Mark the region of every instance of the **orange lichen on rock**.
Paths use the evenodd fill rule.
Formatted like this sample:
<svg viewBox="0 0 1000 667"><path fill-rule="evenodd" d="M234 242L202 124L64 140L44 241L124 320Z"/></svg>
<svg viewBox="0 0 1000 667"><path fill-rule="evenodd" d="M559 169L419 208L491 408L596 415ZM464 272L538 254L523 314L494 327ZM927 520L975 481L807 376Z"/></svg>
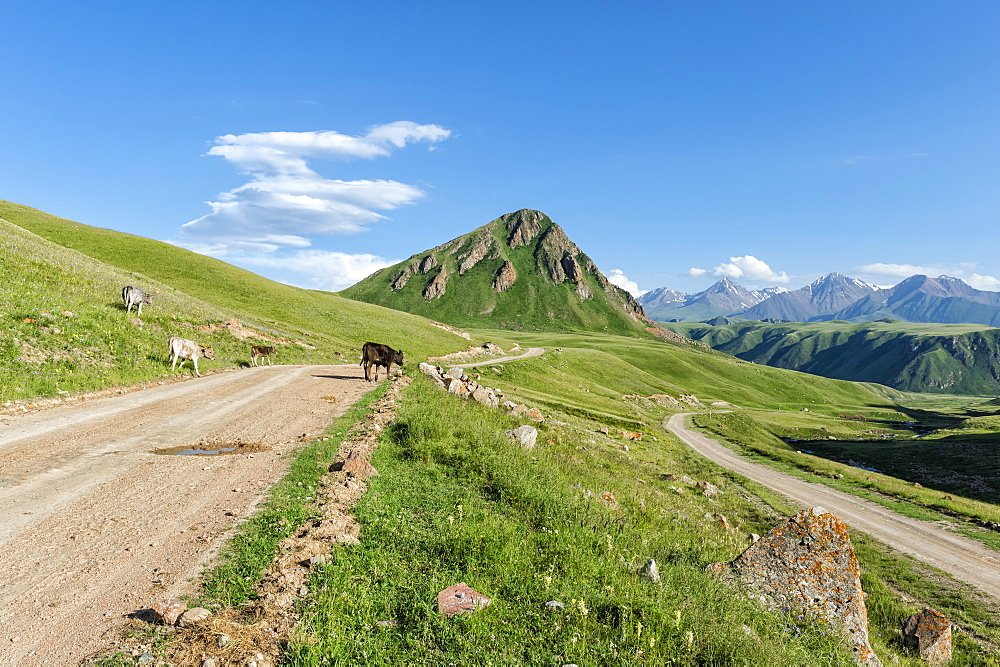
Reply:
<svg viewBox="0 0 1000 667"><path fill-rule="evenodd" d="M904 622L902 627L904 644L909 647L918 651L920 658L933 664L944 664L950 661L952 656L952 634L950 621L942 614L933 609L927 608L920 612L912 615Z"/></svg>
<svg viewBox="0 0 1000 667"><path fill-rule="evenodd" d="M777 609L797 609L824 619L840 629L852 647L859 664L881 665L869 644L865 594L861 588L859 567L846 526L841 520L817 507L801 511L783 525L775 528L753 544L731 563L731 571L737 579L765 597Z"/></svg>

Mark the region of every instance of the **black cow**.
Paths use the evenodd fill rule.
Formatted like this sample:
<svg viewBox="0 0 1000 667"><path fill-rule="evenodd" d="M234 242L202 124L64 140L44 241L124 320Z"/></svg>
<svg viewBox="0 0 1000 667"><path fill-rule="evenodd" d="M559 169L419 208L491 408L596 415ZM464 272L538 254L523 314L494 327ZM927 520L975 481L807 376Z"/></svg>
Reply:
<svg viewBox="0 0 1000 667"><path fill-rule="evenodd" d="M364 366L366 381L377 381L378 366L382 366L386 368L386 375L388 376L392 363L396 363L402 368L404 362L402 350L395 350L386 345L371 342L367 342L363 345L361 365ZM371 366L375 366L374 379L371 378L369 373Z"/></svg>

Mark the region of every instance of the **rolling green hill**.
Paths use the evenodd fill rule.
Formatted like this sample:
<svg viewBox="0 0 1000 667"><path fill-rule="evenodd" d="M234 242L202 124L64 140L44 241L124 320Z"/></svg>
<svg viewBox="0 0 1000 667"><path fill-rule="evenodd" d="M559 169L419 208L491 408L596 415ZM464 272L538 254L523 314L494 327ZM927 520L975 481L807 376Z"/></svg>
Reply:
<svg viewBox="0 0 1000 667"><path fill-rule="evenodd" d="M708 463L659 427L665 413L700 408L683 397L737 404L742 420L719 425L735 437L738 425L766 440L801 429L863 436L873 424L837 416L846 413L879 420L880 431L907 431L910 415L892 402L901 394L885 387L833 380L743 361L706 347L640 337L630 318L621 320L624 333L478 330L478 340L506 338L550 349L542 357L478 370L507 395L545 410L538 447L528 452L502 435L518 418L445 394L420 375L401 395L397 418L386 428L374 463L381 473L356 509L364 537L360 544L336 548L328 564L311 571L301 633L288 636L283 658L291 664L319 664L333 660L458 662L473 654L498 664L533 663L557 654L562 661L711 664L846 664L849 657L831 634L769 610L705 573L706 564L732 558L791 509L780 498ZM237 268L155 241L75 223L0 201L0 399L25 399L154 379L167 375L164 339L177 333L215 346L219 356L202 370L246 363L246 345L226 325L233 319L263 335L286 337L278 352L283 362L329 363L369 339L406 342L409 362L461 348L469 343L415 315L278 284ZM347 417L302 453L289 478L275 486L274 497L240 529L204 595L239 609L284 540L316 517L314 494L351 422ZM881 656L914 665L896 638L898 619L930 604L987 642L996 642L994 614L923 568L858 540L872 627ZM496 597L496 605L460 623L443 623L432 607L434 594L457 577ZM129 282L158 295L140 319L125 315L118 293ZM710 481L725 492L718 499L676 491L671 480L682 475ZM661 585L653 587L636 575L636 564L651 556L660 563ZM990 650L958 636L958 653L968 664L981 663ZM180 630L149 641L157 655L192 638ZM965 425L976 438L995 426L989 413ZM542 607L547 599L565 600L566 611L556 615ZM643 432L643 440L626 442L613 428ZM725 530L709 517L724 512L734 529ZM574 287L600 285L600 280L587 274ZM707 405L708 417L738 419ZM399 623L381 632L371 630L387 618ZM783 456L802 457L778 440ZM218 651L216 632L206 646Z"/></svg>
<svg viewBox="0 0 1000 667"><path fill-rule="evenodd" d="M905 391L979 395L1000 393L1000 329L978 324L935 324L880 321L857 324L843 322L770 324L758 322L744 322L722 326L680 323L664 324L666 328L703 342L718 350L754 363L796 370L832 378L879 383Z"/></svg>
<svg viewBox="0 0 1000 667"><path fill-rule="evenodd" d="M610 283L588 256L583 253L549 217L537 211L521 210L501 217L469 233L374 274L341 293L347 297L429 317L458 326L521 330L591 330L649 336L646 327L651 326L637 302L625 291Z"/></svg>
<svg viewBox="0 0 1000 667"><path fill-rule="evenodd" d="M148 380L168 373L165 339L173 335L194 338L217 349L217 360L203 362L202 368L216 368L246 363L248 345L264 343L271 339L240 340L225 322L235 320L267 336L282 338L276 358L285 363L307 362L328 363L354 359L366 339L400 346L415 359L465 348L469 342L416 316L345 299L334 294L305 290L274 282L225 263L165 243L72 222L22 205L0 202L0 400L22 399ZM152 305L145 307L141 320L129 321L119 295L127 283L156 294Z"/></svg>

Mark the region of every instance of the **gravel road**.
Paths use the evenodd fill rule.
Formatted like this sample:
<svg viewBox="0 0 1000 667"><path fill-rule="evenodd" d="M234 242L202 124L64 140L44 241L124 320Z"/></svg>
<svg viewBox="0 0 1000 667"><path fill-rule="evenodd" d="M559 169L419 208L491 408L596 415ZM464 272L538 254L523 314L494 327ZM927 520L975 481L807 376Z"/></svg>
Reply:
<svg viewBox="0 0 1000 667"><path fill-rule="evenodd" d="M526 352L515 356L507 356L473 363L459 364L448 364L448 367L470 368L509 362L524 359L541 356L545 352L545 348L529 348Z"/></svg>
<svg viewBox="0 0 1000 667"><path fill-rule="evenodd" d="M807 482L765 466L750 462L702 433L685 428L685 420L692 412L669 416L664 425L695 451L718 464L781 493L803 507L820 506L842 519L850 528L862 531L897 549L932 565L1000 600L1000 552L994 551L978 542L950 532L930 523L907 517L852 495L840 492L818 483Z"/></svg>
<svg viewBox="0 0 1000 667"><path fill-rule="evenodd" d="M338 366L270 366L222 373L0 419L0 577L0 663L72 665L95 653L112 648L129 614L194 590L196 578L217 552L233 526L244 519L288 466L289 454L322 430L373 386L363 381L359 365ZM155 450L180 446L215 450L242 444L237 452L212 456L155 454Z"/></svg>

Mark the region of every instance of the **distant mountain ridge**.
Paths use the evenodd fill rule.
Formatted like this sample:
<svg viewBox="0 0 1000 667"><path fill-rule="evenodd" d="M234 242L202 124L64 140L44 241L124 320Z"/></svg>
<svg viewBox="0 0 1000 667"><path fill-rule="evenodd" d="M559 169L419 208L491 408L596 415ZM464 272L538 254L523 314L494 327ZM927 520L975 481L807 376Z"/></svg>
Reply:
<svg viewBox="0 0 1000 667"><path fill-rule="evenodd" d="M824 315L836 312L849 306L864 297L879 290L877 286L837 273L830 273L797 290L777 294L740 313L741 317L751 320L766 320L775 319L807 322Z"/></svg>
<svg viewBox="0 0 1000 667"><path fill-rule="evenodd" d="M646 316L641 305L629 293L609 281L590 258L544 213L527 208L502 216L462 236L379 271L340 293L349 298L421 315L456 326L548 330L574 330L585 329L634 334L656 326Z"/></svg>
<svg viewBox="0 0 1000 667"><path fill-rule="evenodd" d="M695 294L686 294L665 288L659 288L646 293L638 299L648 316L656 320L698 321L718 316L724 316L741 312L786 291L784 288L774 287L761 290L750 290L728 278L722 278L707 289Z"/></svg>
<svg viewBox="0 0 1000 667"><path fill-rule="evenodd" d="M837 273L831 273L798 290L791 291L776 288L754 292L725 277L706 290L691 296L661 287L638 298L648 313L655 320L690 322L703 321L720 316L744 320L810 322L843 320L857 323L891 319L913 322L944 323L971 323L1000 326L1000 293L975 289L960 279L946 276L932 278L925 275L912 276L889 288L883 288Z"/></svg>

